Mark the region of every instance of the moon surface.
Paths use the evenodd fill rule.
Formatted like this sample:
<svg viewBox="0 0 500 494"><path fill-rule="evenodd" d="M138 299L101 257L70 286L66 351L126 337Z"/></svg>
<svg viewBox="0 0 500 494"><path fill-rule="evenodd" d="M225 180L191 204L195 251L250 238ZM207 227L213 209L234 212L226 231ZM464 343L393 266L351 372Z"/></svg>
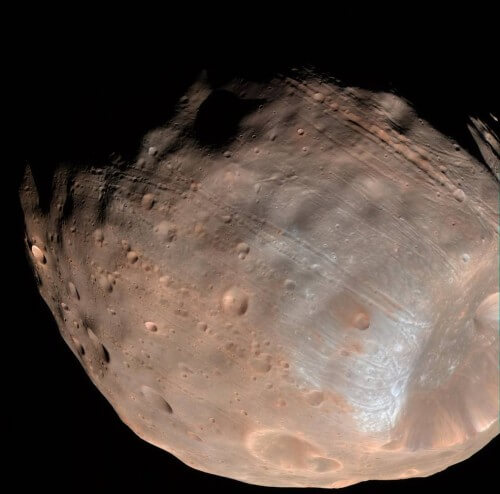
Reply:
<svg viewBox="0 0 500 494"><path fill-rule="evenodd" d="M41 207L36 177L28 164L20 191L25 217L27 250L41 294L57 320L62 336L96 386L134 433L196 469L262 486L341 487L370 479L394 479L430 475L472 455L498 434L498 181L489 169L421 119L408 102L392 94L344 86L309 75L293 78L278 75L266 83L234 80L215 90L201 76L179 101L175 115L145 134L134 161L114 156L100 166L56 163L49 207Z"/></svg>

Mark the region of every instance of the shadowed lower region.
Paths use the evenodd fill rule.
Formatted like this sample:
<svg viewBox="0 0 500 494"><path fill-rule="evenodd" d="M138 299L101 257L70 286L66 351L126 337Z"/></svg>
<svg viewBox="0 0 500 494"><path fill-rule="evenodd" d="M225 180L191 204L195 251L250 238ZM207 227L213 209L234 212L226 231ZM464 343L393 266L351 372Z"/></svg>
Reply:
<svg viewBox="0 0 500 494"><path fill-rule="evenodd" d="M47 170L27 164L20 190L26 230L25 243L41 293L53 313L63 337L95 385L135 434L200 470L258 485L338 488L369 479L394 479L429 475L467 458L498 434L498 187L493 133L475 122L473 138L479 139L486 164L429 124L407 100L388 92L372 90L305 73L276 74L265 81L227 78L216 89L206 73L182 82L165 115L155 115L153 127L139 129L140 139L121 153L77 163L54 158Z"/></svg>

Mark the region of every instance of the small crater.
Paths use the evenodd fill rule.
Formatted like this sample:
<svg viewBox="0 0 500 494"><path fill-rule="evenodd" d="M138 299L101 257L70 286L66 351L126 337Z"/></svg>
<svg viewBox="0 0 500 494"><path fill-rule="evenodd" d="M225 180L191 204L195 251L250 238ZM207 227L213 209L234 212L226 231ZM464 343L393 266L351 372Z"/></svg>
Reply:
<svg viewBox="0 0 500 494"><path fill-rule="evenodd" d="M240 259L245 259L245 258L248 254L250 250L250 248L247 243L241 242L236 247L236 251Z"/></svg>
<svg viewBox="0 0 500 494"><path fill-rule="evenodd" d="M462 202L464 201L466 197L465 193L462 189L458 189L458 188L453 192L453 196L458 202Z"/></svg>
<svg viewBox="0 0 500 494"><path fill-rule="evenodd" d="M154 195L149 193L147 194L146 194L142 197L141 204L144 209L149 210L153 207L155 200Z"/></svg>
<svg viewBox="0 0 500 494"><path fill-rule="evenodd" d="M112 292L113 288L112 282L110 281L109 277L105 275L101 275L99 278L99 284L102 289L106 292Z"/></svg>
<svg viewBox="0 0 500 494"><path fill-rule="evenodd" d="M85 350L83 346L78 339L77 339L73 337L72 339L78 354L83 357L85 354Z"/></svg>
<svg viewBox="0 0 500 494"><path fill-rule="evenodd" d="M110 356L109 352L104 345L101 344L101 348L104 360L106 363L110 363Z"/></svg>
<svg viewBox="0 0 500 494"><path fill-rule="evenodd" d="M129 251L127 254L127 259L129 263L134 264L138 259L138 254L134 251Z"/></svg>
<svg viewBox="0 0 500 494"><path fill-rule="evenodd" d="M320 391L314 390L306 394L305 398L308 404L315 407L319 406L323 403L324 399L324 393Z"/></svg>
<svg viewBox="0 0 500 494"><path fill-rule="evenodd" d="M314 471L320 473L324 473L338 470L343 466L340 462L334 459L327 458L321 457L315 457L309 460L311 466Z"/></svg>
<svg viewBox="0 0 500 494"><path fill-rule="evenodd" d="M191 431L187 431L187 435L191 438L199 442L202 442L202 440L198 435Z"/></svg>
<svg viewBox="0 0 500 494"><path fill-rule="evenodd" d="M141 388L141 393L146 399L153 407L169 414L173 414L173 410L170 404L165 400L162 395L149 386L143 385Z"/></svg>
<svg viewBox="0 0 500 494"><path fill-rule="evenodd" d="M177 233L177 229L175 225L167 221L162 221L154 227L154 231L157 235L162 241L171 242L176 238Z"/></svg>
<svg viewBox="0 0 500 494"><path fill-rule="evenodd" d="M37 261L42 264L46 264L46 260L45 256L40 248L35 245L34 244L31 248L32 253L36 260Z"/></svg>
<svg viewBox="0 0 500 494"><path fill-rule="evenodd" d="M197 323L197 329L204 332L206 331L208 326L207 325L206 323L201 321Z"/></svg>
<svg viewBox="0 0 500 494"><path fill-rule="evenodd" d="M370 324L370 320L367 314L363 313L357 313L353 319L353 326L356 328L361 330L365 330L369 328Z"/></svg>
<svg viewBox="0 0 500 494"><path fill-rule="evenodd" d="M253 369L257 372L262 373L266 373L270 371L271 369L270 356L263 356L262 358L258 358L252 359L251 364L252 369Z"/></svg>
<svg viewBox="0 0 500 494"><path fill-rule="evenodd" d="M224 293L222 300L222 307L225 312L230 315L238 316L242 315L247 311L248 307L248 298L247 294L237 287L233 287Z"/></svg>
<svg viewBox="0 0 500 494"><path fill-rule="evenodd" d="M149 331L152 332L157 332L158 329L156 324L154 322L148 321L144 323L145 328Z"/></svg>
<svg viewBox="0 0 500 494"><path fill-rule="evenodd" d="M166 275L159 277L159 282L164 285L167 286L173 285L172 284L173 282L170 276Z"/></svg>
<svg viewBox="0 0 500 494"><path fill-rule="evenodd" d="M71 282L69 282L68 285L69 290L70 294L74 299L79 300L80 300L80 296L78 291L75 285Z"/></svg>
<svg viewBox="0 0 500 494"><path fill-rule="evenodd" d="M101 245L104 239L104 237L103 233L101 229L96 229L94 232L93 236L96 243L100 245Z"/></svg>
<svg viewBox="0 0 500 494"><path fill-rule="evenodd" d="M248 439L247 446L251 453L255 456L275 466L288 470L306 470L310 469L311 460L314 460L319 452L317 448L305 440L290 434L279 431L255 431Z"/></svg>
<svg viewBox="0 0 500 494"><path fill-rule="evenodd" d="M499 301L500 297L499 292L491 294L481 302L476 310L474 317L474 324L476 331L486 336L497 339L498 338L499 322Z"/></svg>

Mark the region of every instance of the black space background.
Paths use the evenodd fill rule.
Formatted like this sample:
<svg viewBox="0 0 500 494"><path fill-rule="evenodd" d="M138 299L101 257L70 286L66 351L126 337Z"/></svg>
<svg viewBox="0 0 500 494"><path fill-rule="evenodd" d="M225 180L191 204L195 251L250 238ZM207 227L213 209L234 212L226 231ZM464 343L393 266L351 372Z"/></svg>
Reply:
<svg viewBox="0 0 500 494"><path fill-rule="evenodd" d="M2 262L14 268L15 276L7 297L13 301L5 310L13 316L14 323L3 328L7 338L4 342L4 410L8 416L3 421L4 474L14 482L11 492L32 492L46 489L50 492L229 492L240 493L277 491L271 488L257 487L195 471L172 456L141 440L120 421L111 407L92 384L77 360L66 346L49 311L39 295L23 248L23 218L15 193L22 164L28 160L35 168L46 190L50 189L51 168L56 162L68 160L77 166L103 161L113 150L132 158L143 133L166 120L176 98L191 81L203 64L199 62L166 64L146 61L137 56L118 60L111 58L97 65L85 59L70 64L62 57L57 63L41 54L37 59L23 69L18 100L22 118L15 128L20 141L15 147L16 161L8 194L13 208L4 212L15 224ZM429 66L426 57L394 62L388 58L353 64L336 58L335 54L313 63L321 70L369 88L395 90L413 101L418 111L442 131L454 137L461 146L478 156L477 150L465 130L466 115L484 116L495 109L499 86L490 64L476 59L474 52L466 52L457 60L443 54L438 65ZM346 493L406 492L471 490L490 491L496 483L498 466L498 438L470 459L429 478L386 482L366 482L341 490ZM234 74L264 80L274 69L286 71L290 63L245 63L235 57L228 63L208 61L209 76L214 88ZM318 488L303 492L325 492Z"/></svg>

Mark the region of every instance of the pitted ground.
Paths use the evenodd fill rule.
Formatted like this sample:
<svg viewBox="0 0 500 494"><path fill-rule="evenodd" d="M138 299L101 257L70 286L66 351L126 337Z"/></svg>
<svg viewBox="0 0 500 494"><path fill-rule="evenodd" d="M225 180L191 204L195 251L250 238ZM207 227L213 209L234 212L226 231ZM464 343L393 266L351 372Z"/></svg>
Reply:
<svg viewBox="0 0 500 494"><path fill-rule="evenodd" d="M55 176L50 213L41 215L29 168L21 192L26 217L27 245L31 251L42 294L57 319L62 334L94 382L136 434L201 470L261 485L339 487L363 480L429 475L471 455L498 432L498 279L497 182L488 170L422 121L405 102L391 95L278 78L268 85L231 83L216 98L201 80L185 95L173 120L148 134L135 163L103 163L102 168L76 169L60 166ZM226 115L217 115L217 100L227 98L244 109L237 131L224 149L210 147L207 138L218 138Z"/></svg>

